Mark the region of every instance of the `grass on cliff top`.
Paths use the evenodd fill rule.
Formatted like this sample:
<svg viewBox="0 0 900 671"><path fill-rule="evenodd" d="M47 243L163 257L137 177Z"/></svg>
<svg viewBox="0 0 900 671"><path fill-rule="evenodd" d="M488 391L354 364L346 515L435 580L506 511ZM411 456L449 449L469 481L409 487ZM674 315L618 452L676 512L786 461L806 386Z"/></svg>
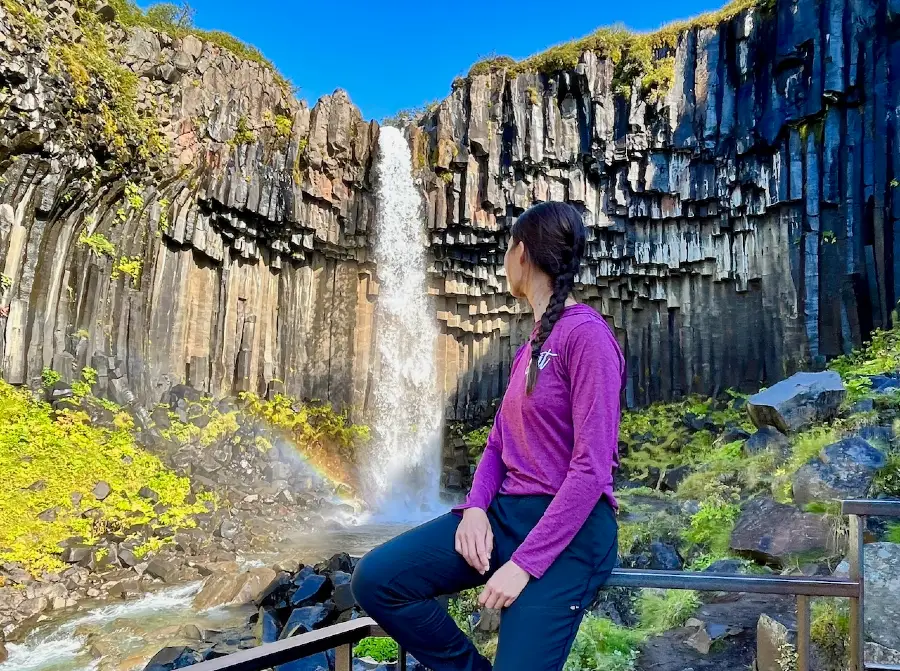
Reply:
<svg viewBox="0 0 900 671"><path fill-rule="evenodd" d="M0 562L18 562L32 572L61 569L59 541L79 535L89 542L106 532L123 529L157 519L160 525L176 528L193 526L192 514L206 511L202 495L196 503L189 503L190 484L188 479L176 476L155 457L135 444L130 417L124 413L117 417L117 428L113 430L91 426L83 413L68 412L56 417L48 404L36 399L30 391L0 381L0 469L4 480L0 493ZM144 485L159 494L159 503L169 506L167 511L157 516L153 504L136 494ZM95 499L91 491L100 480L109 483L112 493L102 502ZM52 521L41 521L37 516L54 508L57 514ZM97 520L83 517L82 513L92 509L100 512ZM80 505L73 505L72 493L83 495Z"/></svg>
<svg viewBox="0 0 900 671"><path fill-rule="evenodd" d="M169 3L157 3L149 6L145 12L132 0L110 0L109 4L115 8L118 22L127 27L141 26L154 29L176 38L181 38L187 35L193 35L202 40L216 45L230 52L239 58L261 64L272 71L276 81L286 94L294 95L296 89L287 78L280 74L275 65L256 48L225 32L214 30L202 30L193 25L194 10L186 3L177 4Z"/></svg>
<svg viewBox="0 0 900 671"><path fill-rule="evenodd" d="M731 19L743 11L754 8L770 12L774 9L774 0L734 0L718 11L705 13L691 19L674 22L650 33L636 33L622 26L603 27L583 38L564 43L520 61L504 56L491 57L474 64L468 73L468 77L504 70L510 78L528 72L547 74L575 68L584 52L593 51L611 58L615 65L613 84L617 94L630 95L631 84L640 76L644 94L655 91L662 95L670 87L674 76L674 60L670 54L660 53L674 50L681 35L689 29L713 27Z"/></svg>

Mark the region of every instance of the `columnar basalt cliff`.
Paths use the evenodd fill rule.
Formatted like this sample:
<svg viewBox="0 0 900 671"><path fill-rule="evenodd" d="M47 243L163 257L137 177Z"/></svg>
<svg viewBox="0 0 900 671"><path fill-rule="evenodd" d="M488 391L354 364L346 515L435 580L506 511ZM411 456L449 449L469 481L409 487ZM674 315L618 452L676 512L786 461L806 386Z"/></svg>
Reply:
<svg viewBox="0 0 900 671"><path fill-rule="evenodd" d="M125 30L112 20L110 7L92 7L90 2L0 3L0 225L0 263L3 267L2 374L11 383L33 383L50 365L63 374L87 365L98 369L100 382L131 390L145 403L156 402L171 385L186 382L217 395L245 389L260 391L275 380L295 396L329 399L342 406L365 406L373 290L366 261L367 232L374 215L369 177L378 126L364 121L343 91L322 99L310 110L267 68L189 34L178 39L140 26ZM111 108L124 89L135 110ZM129 111L139 120L127 126L117 118Z"/></svg>
<svg viewBox="0 0 900 671"><path fill-rule="evenodd" d="M899 210L892 197L900 173L896 111L900 103L899 57L894 2L867 0L782 0L741 7L645 38L609 31L522 63L496 58L455 83L449 97L409 126L410 143L423 185L434 262L431 275L440 324L439 362L449 419L474 420L501 395L513 352L531 330L530 319L507 293L501 265L508 226L532 202L564 198L584 210L591 238L578 293L610 319L628 354L628 401L636 405L689 392L755 386L846 350L887 319L898 294L893 266ZM46 366L66 374L91 365L114 394L130 388L145 404L155 402L172 385L183 381L214 394L283 386L293 396L328 399L343 407L367 408L373 363L375 269L367 259L374 206L371 181L378 126L365 121L341 91L310 108L296 99L267 65L243 59L208 39L122 24L112 8L81 0L1 0L0 7L0 218L2 376L12 383L35 384Z"/></svg>
<svg viewBox="0 0 900 671"><path fill-rule="evenodd" d="M412 143L428 173L428 220L436 256L435 285L440 298L446 383L457 419L469 419L499 393L512 355L532 326L506 294L501 261L508 229L516 214L536 201L565 199L583 209L590 231L586 264L580 276L580 296L609 318L628 354L628 401L637 405L690 392L715 393L729 387L752 387L844 352L886 321L898 295L893 254L900 211L893 196L900 172L896 110L900 101L900 70L895 3L848 0L781 0L756 7L733 5L719 14L649 36L628 36L612 29L519 63L503 58L479 63L424 120Z"/></svg>

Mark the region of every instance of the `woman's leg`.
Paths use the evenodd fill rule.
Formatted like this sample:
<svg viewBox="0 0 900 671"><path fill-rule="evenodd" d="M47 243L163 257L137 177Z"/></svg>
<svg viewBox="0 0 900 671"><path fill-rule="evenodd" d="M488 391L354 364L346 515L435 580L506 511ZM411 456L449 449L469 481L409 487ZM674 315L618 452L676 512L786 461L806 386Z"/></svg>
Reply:
<svg viewBox="0 0 900 671"><path fill-rule="evenodd" d="M539 580L532 579L514 603L501 614L499 643L493 671L558 671L562 669L586 610L614 568L617 554L617 530L614 512L605 501L601 501L572 543L554 562Z"/></svg>
<svg viewBox="0 0 900 671"><path fill-rule="evenodd" d="M469 566L463 557L455 551L455 534L461 518L453 514L447 514L397 537L366 554L354 570L351 589L359 605L395 640L425 666L434 671L490 671L491 665L477 651L467 636L463 634L435 597L484 584L489 576L483 576ZM496 550L491 560L491 569L497 569Z"/></svg>

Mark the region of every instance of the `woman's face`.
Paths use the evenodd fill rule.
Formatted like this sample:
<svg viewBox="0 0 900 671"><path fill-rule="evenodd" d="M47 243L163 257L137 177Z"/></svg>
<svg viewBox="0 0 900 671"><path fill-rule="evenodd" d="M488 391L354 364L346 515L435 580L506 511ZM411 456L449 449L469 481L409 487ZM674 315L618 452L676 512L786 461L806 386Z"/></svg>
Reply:
<svg viewBox="0 0 900 671"><path fill-rule="evenodd" d="M527 285L527 268L528 264L525 250L524 243L515 241L511 236L504 258L504 266L509 287L510 293L517 298L521 298L525 297L525 289Z"/></svg>

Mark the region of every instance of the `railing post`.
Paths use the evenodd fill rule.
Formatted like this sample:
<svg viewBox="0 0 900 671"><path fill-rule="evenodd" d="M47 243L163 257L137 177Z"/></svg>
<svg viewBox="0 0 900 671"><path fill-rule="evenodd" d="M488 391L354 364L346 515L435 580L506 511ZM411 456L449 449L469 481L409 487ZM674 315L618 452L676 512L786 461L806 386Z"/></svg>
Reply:
<svg viewBox="0 0 900 671"><path fill-rule="evenodd" d="M810 600L808 596L804 595L797 595L797 601L797 671L810 671Z"/></svg>
<svg viewBox="0 0 900 671"><path fill-rule="evenodd" d="M851 513L849 517L849 544L848 551L849 573L850 579L859 582L858 595L850 598L849 631L850 636L849 647L849 671L864 671L864 596L865 564L863 526L865 517Z"/></svg>
<svg viewBox="0 0 900 671"><path fill-rule="evenodd" d="M406 652L402 647L398 647L398 671L407 671L407 665Z"/></svg>
<svg viewBox="0 0 900 671"><path fill-rule="evenodd" d="M335 648L335 671L352 671L352 663L353 657L352 653L353 647L351 644L345 644Z"/></svg>

